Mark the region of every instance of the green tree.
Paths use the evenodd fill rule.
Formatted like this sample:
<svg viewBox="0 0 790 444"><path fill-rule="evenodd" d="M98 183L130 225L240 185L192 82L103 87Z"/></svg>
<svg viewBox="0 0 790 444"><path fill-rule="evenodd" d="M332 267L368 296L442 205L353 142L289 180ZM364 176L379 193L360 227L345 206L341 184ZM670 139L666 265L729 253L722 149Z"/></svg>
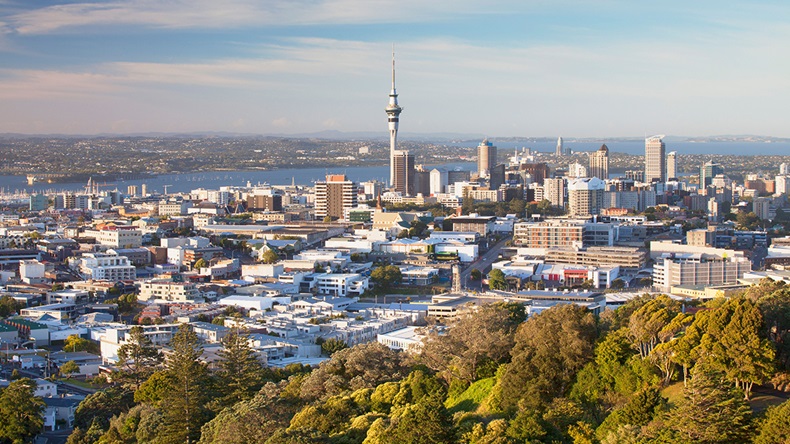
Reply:
<svg viewBox="0 0 790 444"><path fill-rule="evenodd" d="M470 272L470 279L473 281L480 281L482 277L482 274L480 270L476 268L473 268Z"/></svg>
<svg viewBox="0 0 790 444"><path fill-rule="evenodd" d="M385 438L380 442L393 444L400 443L427 444L454 442L455 435L451 419L444 405L440 395L435 394L427 397L417 403L408 405L392 417L390 425L385 434Z"/></svg>
<svg viewBox="0 0 790 444"><path fill-rule="evenodd" d="M661 337L659 336L662 331L673 319L680 311L680 303L671 299L667 295L662 295L650 300L632 313L629 322L629 328L634 346L637 350L642 358L646 358L658 343L663 342Z"/></svg>
<svg viewBox="0 0 790 444"><path fill-rule="evenodd" d="M323 353L328 356L332 356L336 352L348 348L348 345L343 340L335 338L331 338L321 343L321 348Z"/></svg>
<svg viewBox="0 0 790 444"><path fill-rule="evenodd" d="M95 354L99 353L99 348L98 344L90 340L83 338L78 335L69 335L64 342L63 346L63 350L67 352L75 352L84 351Z"/></svg>
<svg viewBox="0 0 790 444"><path fill-rule="evenodd" d="M612 412L597 429L596 433L599 439L604 439L624 426L645 426L652 420L667 409L667 400L661 396L659 390L654 387L649 387L640 391L622 407Z"/></svg>
<svg viewBox="0 0 790 444"><path fill-rule="evenodd" d="M371 272L371 280L376 284L376 288L385 291L397 284L402 280L402 275L400 270L397 266L391 265L387 265L378 267Z"/></svg>
<svg viewBox="0 0 790 444"><path fill-rule="evenodd" d="M665 427L676 434L679 442L708 443L749 443L751 422L751 411L748 404L744 401L742 393L737 389L722 383L721 376L717 374L700 371L695 371L683 392L683 398L677 402L677 407L669 412L666 422Z"/></svg>
<svg viewBox="0 0 790 444"><path fill-rule="evenodd" d="M126 342L118 349L118 362L117 364L119 380L132 390L139 388L140 384L153 374L162 359L162 355L153 344L149 337L145 335L143 327L139 326L135 326L130 329Z"/></svg>
<svg viewBox="0 0 790 444"><path fill-rule="evenodd" d="M492 269L488 274L488 284L490 289L497 290L507 290L507 284L504 273L499 269Z"/></svg>
<svg viewBox="0 0 790 444"><path fill-rule="evenodd" d="M266 264L273 264L279 261L279 257L275 251L271 249L268 249L263 253L262 258L262 262Z"/></svg>
<svg viewBox="0 0 790 444"><path fill-rule="evenodd" d="M201 258L197 259L199 260L196 260L192 268L194 270L199 270L208 266L208 264L205 259Z"/></svg>
<svg viewBox="0 0 790 444"><path fill-rule="evenodd" d="M610 286L612 289L619 290L625 288L625 283L622 278L617 278L612 281Z"/></svg>
<svg viewBox="0 0 790 444"><path fill-rule="evenodd" d="M15 443L23 443L40 432L43 427L43 415L45 404L41 397L34 396L36 383L28 378L23 378L12 382L5 388L0 391L0 437L0 441Z"/></svg>
<svg viewBox="0 0 790 444"><path fill-rule="evenodd" d="M70 378L72 374L77 373L80 371L79 365L74 361L68 361L62 365L59 369L60 374Z"/></svg>
<svg viewBox="0 0 790 444"><path fill-rule="evenodd" d="M21 309L25 307L25 304L17 301L12 297L8 295L3 295L5 296L0 297L0 318L4 318L14 313L18 313Z"/></svg>
<svg viewBox="0 0 790 444"><path fill-rule="evenodd" d="M754 444L787 444L790 439L790 401L787 401L777 406L770 407L766 412L764 417L757 426L757 435L754 440Z"/></svg>
<svg viewBox="0 0 790 444"><path fill-rule="evenodd" d="M221 405L228 406L232 405L239 401L251 399L263 385L263 367L249 341L250 336L234 328L222 341L223 349L217 353L220 358L218 364L220 369L218 373L221 383L223 395Z"/></svg>
<svg viewBox="0 0 790 444"><path fill-rule="evenodd" d="M110 418L128 410L134 403L132 392L121 387L110 387L89 395L77 406L74 419L74 426L86 430L92 427L93 423L97 421L102 431L108 427Z"/></svg>
<svg viewBox="0 0 790 444"><path fill-rule="evenodd" d="M200 359L203 349L197 336L189 324L180 325L171 342L172 353L168 357L165 371L170 381L169 389L161 401L162 409L164 416L163 432L160 439L166 443L185 443L195 442L200 436L200 428L208 418L208 412L206 408L210 384L207 366Z"/></svg>
<svg viewBox="0 0 790 444"><path fill-rule="evenodd" d="M593 347L598 334L595 317L585 307L569 304L555 306L531 317L518 328L515 337L515 345L512 350L512 359L501 382L502 402L505 407L514 406L522 399L528 402L547 402L554 398L565 395L575 379L577 372L593 359Z"/></svg>

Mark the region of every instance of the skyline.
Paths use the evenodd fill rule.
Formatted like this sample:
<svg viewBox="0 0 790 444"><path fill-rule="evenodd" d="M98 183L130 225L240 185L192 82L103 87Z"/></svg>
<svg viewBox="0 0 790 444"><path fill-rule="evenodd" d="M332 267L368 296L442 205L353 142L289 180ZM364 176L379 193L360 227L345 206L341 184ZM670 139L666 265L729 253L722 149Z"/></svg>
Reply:
<svg viewBox="0 0 790 444"><path fill-rule="evenodd" d="M331 130L388 134L382 118L383 99L390 87L390 53L393 42L398 60L398 88L408 112L400 133L476 133L500 136L541 136L598 137L660 133L693 136L736 134L789 137L782 111L790 91L784 79L790 72L790 62L780 57L790 49L789 7L776 1L734 6L709 3L644 5L618 1L589 5L583 2L500 2L479 5L474 2L354 2L343 0L312 2L269 1L189 2L118 1L105 3L0 1L0 101L0 132L81 134L159 132L217 132L297 134Z"/></svg>

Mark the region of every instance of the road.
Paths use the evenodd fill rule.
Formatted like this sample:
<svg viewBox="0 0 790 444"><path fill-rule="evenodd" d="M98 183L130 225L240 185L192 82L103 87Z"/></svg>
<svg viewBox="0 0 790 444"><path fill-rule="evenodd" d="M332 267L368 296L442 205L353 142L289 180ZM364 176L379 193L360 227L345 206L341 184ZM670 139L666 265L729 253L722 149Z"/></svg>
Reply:
<svg viewBox="0 0 790 444"><path fill-rule="evenodd" d="M493 246L477 260L466 267L461 272L461 281L465 287L467 284L474 285L479 285L479 283L472 283L470 278L471 270L476 268L485 274L490 266L499 259L499 255L506 244L513 236L507 236L499 241L498 243Z"/></svg>

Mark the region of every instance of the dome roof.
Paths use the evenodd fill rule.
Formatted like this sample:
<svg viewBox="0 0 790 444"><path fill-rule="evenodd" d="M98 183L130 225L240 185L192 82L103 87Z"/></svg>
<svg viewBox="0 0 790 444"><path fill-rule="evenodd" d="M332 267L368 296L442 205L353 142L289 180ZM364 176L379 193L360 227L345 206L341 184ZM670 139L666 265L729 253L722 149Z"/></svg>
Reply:
<svg viewBox="0 0 790 444"><path fill-rule="evenodd" d="M602 151L607 152L609 151L608 146L607 148L606 144L603 144L599 149L598 151Z"/></svg>

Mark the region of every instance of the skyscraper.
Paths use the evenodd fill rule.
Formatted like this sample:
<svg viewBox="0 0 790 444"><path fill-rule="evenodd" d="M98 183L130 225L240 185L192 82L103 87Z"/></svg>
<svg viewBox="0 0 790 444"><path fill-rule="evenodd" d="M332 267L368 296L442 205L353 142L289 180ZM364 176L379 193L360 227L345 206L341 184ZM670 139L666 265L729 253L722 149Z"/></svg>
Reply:
<svg viewBox="0 0 790 444"><path fill-rule="evenodd" d="M489 177L491 168L495 165L497 160L497 147L487 140L489 139L484 139L478 146L478 177L485 178Z"/></svg>
<svg viewBox="0 0 790 444"><path fill-rule="evenodd" d="M609 151L607 146L604 144L596 151L589 154L589 162L588 177L597 177L605 181L608 179L609 174L608 170L609 166Z"/></svg>
<svg viewBox="0 0 790 444"><path fill-rule="evenodd" d="M357 187L355 183L348 179L342 174L337 175L326 175L326 182L317 182L315 185L315 213L316 219L323 219L328 216L334 219L342 219L344 215L344 208L352 208L357 206Z"/></svg>
<svg viewBox="0 0 790 444"><path fill-rule="evenodd" d="M558 137L555 153L555 156L562 156L564 153L563 141L562 137Z"/></svg>
<svg viewBox="0 0 790 444"><path fill-rule="evenodd" d="M414 156L410 155L408 151L398 150L394 154L392 158L394 170L394 178L393 187L395 191L400 193L405 196L409 196L414 194L414 181L415 169Z"/></svg>
<svg viewBox="0 0 790 444"><path fill-rule="evenodd" d="M712 161L708 161L700 167L699 181L699 185L700 189L706 188L708 186L712 185L712 181L714 177L720 174L724 174L724 167L721 165Z"/></svg>
<svg viewBox="0 0 790 444"><path fill-rule="evenodd" d="M388 124L390 136L390 185L394 186L396 182L396 174L395 159L397 148L397 136L399 125L399 116L403 109L398 105L396 88L395 87L395 61L394 50L393 48L392 61L392 82L391 91L389 95L389 102L385 110L388 117Z"/></svg>
<svg viewBox="0 0 790 444"><path fill-rule="evenodd" d="M568 214L571 216L582 216L597 215L603 207L603 200L605 184L601 179L593 177L594 178L584 178L574 179L569 182L567 187L568 191Z"/></svg>
<svg viewBox="0 0 790 444"><path fill-rule="evenodd" d="M565 206L565 182L563 178L545 178L543 185L543 199L550 201L553 206L564 208Z"/></svg>
<svg viewBox="0 0 790 444"><path fill-rule="evenodd" d="M667 154L666 167L666 176L667 180L672 180L678 178L677 173L677 151L673 151Z"/></svg>
<svg viewBox="0 0 790 444"><path fill-rule="evenodd" d="M666 182L666 160L665 145L663 141L663 135L648 137L645 141L645 173L644 180L649 183L655 181L662 182Z"/></svg>

